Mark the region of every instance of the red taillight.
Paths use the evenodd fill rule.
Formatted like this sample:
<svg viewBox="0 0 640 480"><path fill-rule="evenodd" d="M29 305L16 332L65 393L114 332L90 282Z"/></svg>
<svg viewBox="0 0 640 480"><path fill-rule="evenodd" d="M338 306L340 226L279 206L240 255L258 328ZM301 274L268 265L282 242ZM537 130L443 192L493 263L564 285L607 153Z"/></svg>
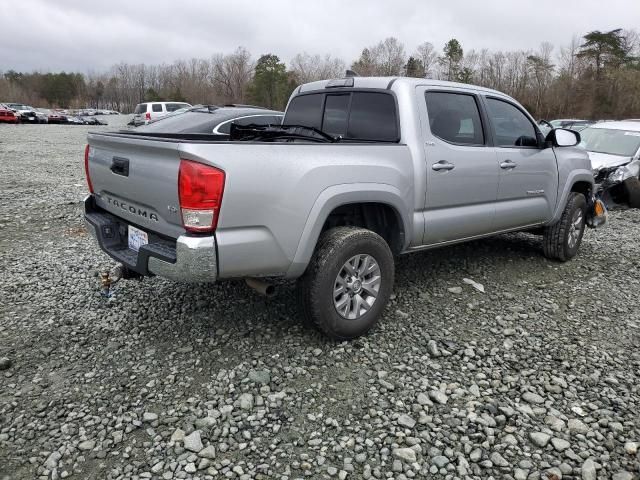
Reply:
<svg viewBox="0 0 640 480"><path fill-rule="evenodd" d="M89 162L90 146L87 144L85 148L84 159L84 163L86 179L89 190L92 195L94 192L89 172Z"/></svg>
<svg viewBox="0 0 640 480"><path fill-rule="evenodd" d="M196 232L210 232L216 229L225 183L225 172L216 168L188 160L181 159L180 163L178 183L179 189L179 199L184 227L187 231Z"/></svg>
<svg viewBox="0 0 640 480"><path fill-rule="evenodd" d="M146 120L151 120L151 114L150 112L146 112L145 116Z"/></svg>

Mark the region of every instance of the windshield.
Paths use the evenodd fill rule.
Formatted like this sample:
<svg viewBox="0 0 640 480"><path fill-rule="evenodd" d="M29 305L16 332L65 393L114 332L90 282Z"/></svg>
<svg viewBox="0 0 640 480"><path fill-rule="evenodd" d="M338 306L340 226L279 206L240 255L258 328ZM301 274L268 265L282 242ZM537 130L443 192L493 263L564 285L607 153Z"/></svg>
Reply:
<svg viewBox="0 0 640 480"><path fill-rule="evenodd" d="M633 131L613 129L597 128L586 128L580 132L582 140L580 145L588 151L623 156L631 156L635 155L640 147L640 131Z"/></svg>

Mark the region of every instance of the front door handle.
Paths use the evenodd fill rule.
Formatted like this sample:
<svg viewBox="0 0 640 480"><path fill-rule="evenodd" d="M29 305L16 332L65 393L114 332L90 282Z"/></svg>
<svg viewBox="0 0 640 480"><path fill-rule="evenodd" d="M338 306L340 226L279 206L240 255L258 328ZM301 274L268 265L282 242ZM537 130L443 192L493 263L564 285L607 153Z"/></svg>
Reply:
<svg viewBox="0 0 640 480"><path fill-rule="evenodd" d="M432 169L435 171L446 171L453 170L456 166L444 160L442 160L432 165Z"/></svg>
<svg viewBox="0 0 640 480"><path fill-rule="evenodd" d="M517 164L514 162L510 160L506 160L500 164L500 168L507 170L513 169L517 167Z"/></svg>

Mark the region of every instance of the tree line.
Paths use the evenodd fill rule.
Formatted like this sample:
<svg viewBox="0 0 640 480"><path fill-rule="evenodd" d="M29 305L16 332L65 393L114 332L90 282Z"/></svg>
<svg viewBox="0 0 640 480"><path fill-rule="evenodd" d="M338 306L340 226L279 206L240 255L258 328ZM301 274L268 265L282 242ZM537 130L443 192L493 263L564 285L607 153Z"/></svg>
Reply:
<svg viewBox="0 0 640 480"><path fill-rule="evenodd" d="M302 53L294 56L287 66L276 54L265 54L254 60L250 52L241 47L229 54L217 54L207 59L178 60L170 64L153 65L120 63L101 73L22 73L11 70L0 75L0 101L15 101L50 107L91 107L130 112L138 102L163 100L186 101L193 104L249 103L279 109L283 109L291 92L299 84L321 79L341 77L348 67L361 76L410 76L470 83L502 91L517 99L536 116L541 118L574 117L595 119L640 117L640 37L636 31L616 29L609 31L590 31L580 38L574 37L569 44L558 49L544 41L537 50L496 51L465 49L457 39L451 39L439 51L432 43L424 42L409 54L401 40L391 37L363 49L359 57L349 64L340 58Z"/></svg>

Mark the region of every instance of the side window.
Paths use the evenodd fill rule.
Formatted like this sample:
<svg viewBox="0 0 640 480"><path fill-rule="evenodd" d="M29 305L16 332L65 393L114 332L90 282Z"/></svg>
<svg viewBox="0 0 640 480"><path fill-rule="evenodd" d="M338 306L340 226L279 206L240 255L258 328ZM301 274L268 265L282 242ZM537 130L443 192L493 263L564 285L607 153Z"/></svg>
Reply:
<svg viewBox="0 0 640 480"><path fill-rule="evenodd" d="M223 134L229 134L230 132L231 124L234 122L230 121L225 121L227 122L223 124L217 128L217 132Z"/></svg>
<svg viewBox="0 0 640 480"><path fill-rule="evenodd" d="M347 136L355 139L385 141L397 141L399 136L395 101L393 95L382 93L354 92L351 102L351 107L349 116Z"/></svg>
<svg viewBox="0 0 640 480"><path fill-rule="evenodd" d="M535 128L526 115L519 109L513 105L507 102L491 98L487 98L488 112L496 140L497 146L504 147L512 147L537 146L537 137Z"/></svg>
<svg viewBox="0 0 640 480"><path fill-rule="evenodd" d="M256 116L252 116L238 119L230 123L236 123L237 125L244 126L253 125L264 126L268 125L272 123L271 117L262 115L258 115Z"/></svg>
<svg viewBox="0 0 640 480"><path fill-rule="evenodd" d="M350 95L346 94L347 95L328 95L326 98L324 114L322 127L322 131L330 135L339 136L345 136L347 132L347 126Z"/></svg>
<svg viewBox="0 0 640 480"><path fill-rule="evenodd" d="M281 123L281 117L277 117L265 115L256 115L254 116L250 116L229 121L228 120L222 125L218 129L218 133L225 134L229 134L231 129L231 124L236 124L242 126L255 125L262 126L273 125L277 125Z"/></svg>
<svg viewBox="0 0 640 480"><path fill-rule="evenodd" d="M457 144L474 145L484 145L484 135L478 106L473 95L444 92L430 91L425 93L430 129L432 134L445 141Z"/></svg>
<svg viewBox="0 0 640 480"><path fill-rule="evenodd" d="M152 104L152 111L155 112L162 112L162 104Z"/></svg>

